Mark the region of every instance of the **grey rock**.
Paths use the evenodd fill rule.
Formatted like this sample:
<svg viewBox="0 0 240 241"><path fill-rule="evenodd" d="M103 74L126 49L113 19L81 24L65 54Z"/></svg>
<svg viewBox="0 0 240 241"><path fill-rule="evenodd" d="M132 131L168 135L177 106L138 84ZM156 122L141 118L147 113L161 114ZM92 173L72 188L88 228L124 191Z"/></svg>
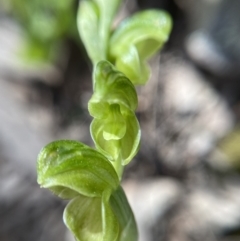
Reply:
<svg viewBox="0 0 240 241"><path fill-rule="evenodd" d="M131 180L123 182L123 187L126 193L127 197L135 215L136 220L138 225L139 233L139 241L148 241L153 239L151 230L157 223L172 206L177 203L180 197L181 191L181 187L178 183L171 179L165 178L160 178L158 179L153 179L137 181Z"/></svg>

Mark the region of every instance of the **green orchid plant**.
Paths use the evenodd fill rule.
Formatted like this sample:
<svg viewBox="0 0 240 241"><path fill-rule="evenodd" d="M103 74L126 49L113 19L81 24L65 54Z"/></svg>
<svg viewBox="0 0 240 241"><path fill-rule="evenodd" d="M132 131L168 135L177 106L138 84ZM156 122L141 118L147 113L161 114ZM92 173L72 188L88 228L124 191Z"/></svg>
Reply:
<svg viewBox="0 0 240 241"><path fill-rule="evenodd" d="M136 241L138 237L137 226L133 214L121 185L121 180L124 167L133 159L139 150L141 131L135 113L138 104L138 100L135 85L145 83L149 77L150 73L147 60L160 49L167 40L171 30L171 18L166 12L158 10L146 10L135 14L122 22L115 30L111 29L114 17L120 4L120 0L82 0L80 3L77 22L81 38L93 65L93 94L88 104L88 110L93 119L90 128L90 132L96 149L87 146L77 141L63 140L52 142L42 149L39 155L37 164L38 182L41 186L50 190L61 198L71 200L65 208L63 218L66 225L73 233L77 241Z"/></svg>

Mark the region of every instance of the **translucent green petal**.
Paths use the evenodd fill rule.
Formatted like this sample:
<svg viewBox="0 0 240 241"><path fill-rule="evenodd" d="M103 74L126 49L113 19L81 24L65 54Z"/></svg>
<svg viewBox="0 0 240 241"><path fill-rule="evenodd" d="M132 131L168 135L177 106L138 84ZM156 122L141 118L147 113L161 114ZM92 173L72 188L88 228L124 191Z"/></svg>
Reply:
<svg viewBox="0 0 240 241"><path fill-rule="evenodd" d="M120 106L117 104L113 104L109 106L109 113L107 118L102 120L103 122L103 136L105 140L117 140L122 139L126 132L126 123L124 118L122 114L121 115Z"/></svg>
<svg viewBox="0 0 240 241"><path fill-rule="evenodd" d="M93 119L93 120L90 126L90 130L91 136L97 149L98 150L105 156L110 160L113 161L118 159L120 152L120 140L113 140L115 139L110 140L106 140L103 135L104 122L100 119Z"/></svg>
<svg viewBox="0 0 240 241"><path fill-rule="evenodd" d="M74 199L69 203L65 209L63 218L66 225L73 233L77 241L117 241L119 234L119 225L115 216L110 208L109 204L106 205L102 200L102 198L92 198L81 196Z"/></svg>
<svg viewBox="0 0 240 241"><path fill-rule="evenodd" d="M77 241L137 241L138 234L135 220L132 212L124 192L120 185L111 195L109 200L109 194L105 195L106 193L100 198L92 198L81 196L81 195L75 198L69 203L65 209L63 217L64 221L66 225L73 233Z"/></svg>
<svg viewBox="0 0 240 241"><path fill-rule="evenodd" d="M100 119L94 119L91 124L90 129L92 138L95 144L97 149L106 156L107 156L109 160L114 161L121 159L122 165L125 165L131 161L136 154L138 150L140 141L140 129L138 121L134 113L130 112L127 112L122 115L125 121L126 125L126 130L125 134L122 139L117 140L111 139L113 140L107 140L104 136L104 122Z"/></svg>
<svg viewBox="0 0 240 241"><path fill-rule="evenodd" d="M97 65L95 70L94 77L95 78L94 93L88 104L88 108L91 115L96 118L106 118L109 112L108 107L111 104L119 104L122 108L124 107L132 110L133 112L137 107L138 102L137 98L137 94L135 88L129 79L124 76L121 72L117 71L115 67L107 61L100 61Z"/></svg>
<svg viewBox="0 0 240 241"><path fill-rule="evenodd" d="M129 112L129 113L125 115L126 127L126 133L124 137L120 140L121 150L122 165L125 165L129 163L137 153L139 149L140 141L141 137L141 133L139 123L134 113Z"/></svg>
<svg viewBox="0 0 240 241"><path fill-rule="evenodd" d="M72 198L78 193L90 197L100 197L104 191L116 189L119 184L118 177L111 163L101 154L97 151L83 144L76 141L71 141L63 140L61 141L56 141L49 144L44 148L43 148L38 157L37 169L38 173L38 182L43 188L48 188L58 195L63 198Z"/></svg>
<svg viewBox="0 0 240 241"><path fill-rule="evenodd" d="M112 194L110 198L110 205L119 223L120 229L119 241L137 241L138 239L138 232L136 222L130 206L129 205L128 201L122 188L119 185L119 188L114 192Z"/></svg>
<svg viewBox="0 0 240 241"><path fill-rule="evenodd" d="M109 195L107 194L108 195L103 195L102 200L102 213L103 231L103 241L110 241L119 240L120 230L120 225L119 221L113 211L109 203Z"/></svg>
<svg viewBox="0 0 240 241"><path fill-rule="evenodd" d="M75 237L79 241L91 241L95 240L97 241L101 241L103 237L102 232L102 225L101 202L101 198L92 198L81 196L79 196L69 202L67 206L64 211L63 219L66 226L71 230Z"/></svg>
<svg viewBox="0 0 240 241"><path fill-rule="evenodd" d="M98 31L99 33L98 19L99 11L96 3L92 1L81 1L80 3L77 21L79 33L86 49L89 57L93 63L95 63L101 59L105 59L106 54L104 49L105 49L101 40Z"/></svg>
<svg viewBox="0 0 240 241"><path fill-rule="evenodd" d="M118 69L123 71L124 69L124 74L135 84L144 84L147 82L145 81L149 79L150 74L150 70L145 60L142 60L139 55L137 48L133 45L129 47L128 51L124 52L116 59L116 63L115 64L117 68Z"/></svg>
<svg viewBox="0 0 240 241"><path fill-rule="evenodd" d="M109 35L112 21L116 11L121 1L119 0L81 0L80 3L77 21L78 23L78 27L80 35L85 46L88 54L90 58L94 64L101 60L106 59L108 42L109 40Z"/></svg>
<svg viewBox="0 0 240 241"><path fill-rule="evenodd" d="M110 52L113 56L117 56L124 52L126 48L128 49L130 45L134 45L138 48L140 58L148 58L167 41L172 27L172 22L170 17L168 13L164 11L158 10L146 10L137 13L129 18L123 21L120 25L115 31L111 37L110 42Z"/></svg>
<svg viewBox="0 0 240 241"><path fill-rule="evenodd" d="M97 3L99 10L99 34L104 44L105 42L105 51L107 51L107 49L109 38L110 30L113 19L117 10L119 6L122 1L120 0L93 0Z"/></svg>
<svg viewBox="0 0 240 241"><path fill-rule="evenodd" d="M148 68L145 61L158 51L168 39L172 26L172 22L170 16L166 12L158 10L144 10L146 11L139 12L127 19L123 21L113 34L110 39L110 48L109 50L110 58L114 60L118 69L124 73L134 84L142 84L146 82L149 76ZM128 65L133 66L128 68Z"/></svg>

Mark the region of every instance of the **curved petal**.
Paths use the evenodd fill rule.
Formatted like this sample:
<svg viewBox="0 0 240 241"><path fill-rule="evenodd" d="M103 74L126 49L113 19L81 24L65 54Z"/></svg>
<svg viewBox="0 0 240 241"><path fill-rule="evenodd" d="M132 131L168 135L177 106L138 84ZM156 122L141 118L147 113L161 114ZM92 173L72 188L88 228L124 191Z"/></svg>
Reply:
<svg viewBox="0 0 240 241"><path fill-rule="evenodd" d="M92 198L81 196L79 196L69 202L64 211L63 218L65 225L71 230L75 237L79 241L90 241L94 240L99 241L103 241L102 225L101 202L101 198Z"/></svg>
<svg viewBox="0 0 240 241"><path fill-rule="evenodd" d="M95 64L101 60L106 59L109 36L111 24L116 11L121 1L119 0L84 0L80 2L77 20L79 32L82 40L86 48L88 54L91 60Z"/></svg>
<svg viewBox="0 0 240 241"><path fill-rule="evenodd" d="M121 149L122 165L127 165L133 158L137 153L139 149L140 142L141 136L141 132L140 128L139 123L134 113L129 112L125 117L126 125L126 132L125 136L121 139Z"/></svg>
<svg viewBox="0 0 240 241"><path fill-rule="evenodd" d="M124 107L133 111L137 108L138 101L136 92L135 88L129 79L125 77L125 75L118 71L117 71L115 67L107 61L100 61L97 65L94 74L95 82L94 89L94 93L88 104L88 108L91 115L96 118L105 118L109 114L108 109L109 105L114 104L118 104L122 107Z"/></svg>
<svg viewBox="0 0 240 241"><path fill-rule="evenodd" d="M120 140L106 140L104 137L103 132L104 124L103 126L103 121L99 119L93 119L93 120L90 126L90 130L91 136L97 149L98 150L111 161L117 160L120 152Z"/></svg>
<svg viewBox="0 0 240 241"><path fill-rule="evenodd" d="M138 150L140 142L140 137L141 133L138 121L134 113L130 112L126 112L123 116L125 120L126 126L126 130L125 134L122 139L117 140L113 139L108 141L104 136L104 122L99 119L94 119L91 124L90 129L92 138L95 144L97 149L106 156L107 156L109 160L114 161L121 159L122 166L128 164L136 154Z"/></svg>
<svg viewBox="0 0 240 241"><path fill-rule="evenodd" d="M118 177L111 163L107 159L107 158L97 151L79 142L75 141L62 140L60 141L56 141L49 144L43 148L38 157L37 169L38 173L38 182L42 187L50 189L56 194L64 198L71 198L78 193L90 197L100 197L105 190L114 190L119 184Z"/></svg>
<svg viewBox="0 0 240 241"><path fill-rule="evenodd" d="M115 61L117 68L121 71L135 84L144 84L149 77L149 73L147 73L148 68L145 61L158 51L168 39L172 26L172 22L169 14L163 11L157 10L145 10L137 13L131 17L123 21L113 34L110 39L110 50L109 48L110 57ZM128 63L132 66L132 70L128 67ZM138 74L135 73L137 70Z"/></svg>
<svg viewBox="0 0 240 241"><path fill-rule="evenodd" d="M109 113L107 118L102 120L103 124L103 136L105 140L119 140L123 138L123 137L126 133L126 122L121 112L120 107L118 104L113 104L109 106Z"/></svg>
<svg viewBox="0 0 240 241"><path fill-rule="evenodd" d="M109 201L111 207L118 221L120 230L119 237L119 241L137 241L138 239L138 232L136 222L130 206L129 205L128 201L124 192L121 186L119 186L119 188L114 192L112 194Z"/></svg>
<svg viewBox="0 0 240 241"><path fill-rule="evenodd" d="M78 196L70 202L67 206L64 211L63 220L66 225L73 233L77 241L118 241L119 231L119 224L108 202L103 201L103 198L91 198L82 196Z"/></svg>
<svg viewBox="0 0 240 241"><path fill-rule="evenodd" d="M134 45L131 45L127 51L122 53L116 60L116 68L124 72L129 79L135 84L144 84L147 82L145 81L149 79L150 74L150 70L145 60L142 60L139 55L139 53L137 49Z"/></svg>

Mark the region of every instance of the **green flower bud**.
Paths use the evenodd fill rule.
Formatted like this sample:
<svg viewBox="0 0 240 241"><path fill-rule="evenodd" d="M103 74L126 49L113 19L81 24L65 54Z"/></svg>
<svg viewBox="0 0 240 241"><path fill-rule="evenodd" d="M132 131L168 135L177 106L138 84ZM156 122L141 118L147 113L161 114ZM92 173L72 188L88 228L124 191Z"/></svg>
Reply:
<svg viewBox="0 0 240 241"><path fill-rule="evenodd" d="M100 61L96 66L94 74L94 91L93 95L88 104L88 108L90 115L96 118L100 119L106 118L109 112L109 105L114 104L119 104L123 108L135 111L138 103L137 94L134 86L124 74L116 70L114 66L107 61Z"/></svg>
<svg viewBox="0 0 240 241"><path fill-rule="evenodd" d="M110 39L110 45L109 49L110 57L115 63L117 69L121 71L135 84L145 84L149 77L150 73L149 67L146 62L149 58L159 50L168 39L172 26L172 22L169 14L163 11L157 10L144 10L146 11L139 12L127 19L123 21L113 34Z"/></svg>
<svg viewBox="0 0 240 241"><path fill-rule="evenodd" d="M105 120L99 119L94 119L91 124L90 129L92 137L97 149L106 156L108 157L108 159L114 162L120 160L121 164L124 165L128 164L133 158L136 154L138 150L140 141L140 137L141 133L138 121L134 113L132 112L122 112L121 115L125 122L125 124L120 131L120 127L121 123L120 124L117 120L115 124L110 125L112 129L116 128L111 133L106 133ZM121 134L125 131L125 133L122 137L117 139L114 133L122 131ZM108 138L113 137L115 138Z"/></svg>
<svg viewBox="0 0 240 241"><path fill-rule="evenodd" d="M97 64L94 77L95 77L94 93L88 104L88 108L90 113L94 118L90 128L91 134L97 149L112 161L120 161L121 165L125 165L130 162L137 152L138 150L140 139L140 128L134 112L137 107L137 96L135 88L131 82L121 73L115 69L113 65L106 61L102 61Z"/></svg>
<svg viewBox="0 0 240 241"><path fill-rule="evenodd" d="M76 141L61 140L48 144L39 154L37 167L38 175L38 183L43 187L49 189L62 198L72 199L66 207L64 211L63 219L66 225L73 233L77 241L133 241L137 240L137 229L133 214L123 191L119 185L119 181L116 173L112 165L103 155L87 146Z"/></svg>
<svg viewBox="0 0 240 241"><path fill-rule="evenodd" d="M65 209L63 218L66 225L73 233L77 241L137 241L138 235L136 224L133 214L130 207L123 190L120 186L110 195L103 195L102 198L92 198L81 196L76 197L69 203Z"/></svg>
<svg viewBox="0 0 240 241"><path fill-rule="evenodd" d="M113 212L108 202L103 201L104 198L91 198L82 196L78 196L70 202L67 206L64 211L63 220L67 227L71 230L75 237L77 241L118 241L119 231L119 225L118 221Z"/></svg>
<svg viewBox="0 0 240 241"><path fill-rule="evenodd" d="M86 48L89 57L94 65L99 61L107 58L107 56L109 37L110 30L113 18L116 12L121 1L119 0L84 0L79 2L80 3L77 21L78 25L79 32L82 40Z"/></svg>

